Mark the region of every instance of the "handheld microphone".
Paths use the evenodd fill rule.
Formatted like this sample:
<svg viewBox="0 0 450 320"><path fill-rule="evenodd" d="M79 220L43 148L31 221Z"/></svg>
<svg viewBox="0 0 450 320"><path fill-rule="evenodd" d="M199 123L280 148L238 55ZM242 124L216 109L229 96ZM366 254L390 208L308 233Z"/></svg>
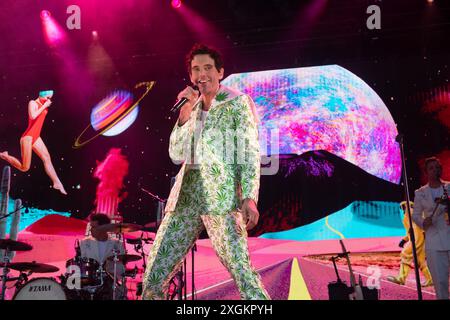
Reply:
<svg viewBox="0 0 450 320"><path fill-rule="evenodd" d="M179 110L189 99L183 97L175 103L175 105L171 108L171 112L175 112ZM199 90L198 87L199 86L193 86L193 89L197 91Z"/></svg>

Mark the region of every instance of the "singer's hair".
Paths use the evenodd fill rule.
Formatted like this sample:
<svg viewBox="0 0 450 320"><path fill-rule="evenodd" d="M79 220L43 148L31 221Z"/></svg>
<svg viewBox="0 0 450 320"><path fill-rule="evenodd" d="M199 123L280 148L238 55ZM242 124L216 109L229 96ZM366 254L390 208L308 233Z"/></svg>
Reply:
<svg viewBox="0 0 450 320"><path fill-rule="evenodd" d="M223 60L221 53L217 50L211 47L204 44L196 43L191 49L189 53L187 55L185 61L188 72L191 74L191 63L195 56L198 55L203 54L207 54L214 60L215 66L219 73L221 68L222 69L224 65Z"/></svg>
<svg viewBox="0 0 450 320"><path fill-rule="evenodd" d="M441 168L442 170L442 165L439 159L440 158L438 158L434 156L430 157L429 157L425 159L425 163L424 164L425 170L427 170L429 164L433 162L437 162L438 164Z"/></svg>
<svg viewBox="0 0 450 320"><path fill-rule="evenodd" d="M99 224L97 225L103 225L111 223L111 221L109 217L105 214L101 213L95 213L90 216L90 220L91 222L95 221Z"/></svg>

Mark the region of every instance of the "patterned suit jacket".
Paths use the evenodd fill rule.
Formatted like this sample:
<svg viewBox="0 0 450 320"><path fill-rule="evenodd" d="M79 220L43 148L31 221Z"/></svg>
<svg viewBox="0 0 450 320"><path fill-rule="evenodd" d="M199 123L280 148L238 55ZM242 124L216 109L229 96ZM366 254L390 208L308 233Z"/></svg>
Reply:
<svg viewBox="0 0 450 320"><path fill-rule="evenodd" d="M213 101L203 125L201 120L202 114L202 104L200 98L195 104L189 120L180 127L176 122L170 137L169 155L174 162L182 165L171 190L165 211L170 212L175 210L185 175L188 170L199 170L201 186L196 189L198 194L193 196L203 196L207 204L207 213L214 214L225 214L238 208L241 204L242 200L248 198L252 199L257 203L258 199L260 176L260 148L258 138L258 134L256 110L252 99L247 95L233 89L221 85Z"/></svg>

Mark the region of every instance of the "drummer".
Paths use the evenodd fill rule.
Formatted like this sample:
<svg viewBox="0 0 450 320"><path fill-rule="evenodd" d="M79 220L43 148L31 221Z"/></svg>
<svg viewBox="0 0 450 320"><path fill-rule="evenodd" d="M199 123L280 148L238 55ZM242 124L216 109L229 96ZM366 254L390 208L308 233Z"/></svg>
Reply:
<svg viewBox="0 0 450 320"><path fill-rule="evenodd" d="M90 216L91 235L83 239L80 244L81 257L95 259L101 266L105 263L104 268L112 277L114 273L114 262L108 258L114 256L114 249L119 255L125 253L123 245L120 241L113 239L109 237L107 225L111 225L111 219L106 215L101 213L97 213ZM121 281L126 268L121 262L117 262L117 272L116 277Z"/></svg>

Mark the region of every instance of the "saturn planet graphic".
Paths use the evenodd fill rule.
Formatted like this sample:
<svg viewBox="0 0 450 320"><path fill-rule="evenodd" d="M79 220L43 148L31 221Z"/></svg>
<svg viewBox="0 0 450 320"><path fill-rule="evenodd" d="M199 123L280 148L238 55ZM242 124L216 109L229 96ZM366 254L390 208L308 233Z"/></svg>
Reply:
<svg viewBox="0 0 450 320"><path fill-rule="evenodd" d="M135 89L142 87L146 89L136 101L134 101L134 97L131 92L124 90L116 90L112 92L97 104L91 111L90 124L82 132L75 141L73 147L75 149L80 148L99 136L99 135L108 136L114 136L119 134L126 130L137 118L139 111L139 103L148 93L153 88L155 81L143 82L136 85ZM94 129L96 132L92 137L83 139L83 137L90 128Z"/></svg>

